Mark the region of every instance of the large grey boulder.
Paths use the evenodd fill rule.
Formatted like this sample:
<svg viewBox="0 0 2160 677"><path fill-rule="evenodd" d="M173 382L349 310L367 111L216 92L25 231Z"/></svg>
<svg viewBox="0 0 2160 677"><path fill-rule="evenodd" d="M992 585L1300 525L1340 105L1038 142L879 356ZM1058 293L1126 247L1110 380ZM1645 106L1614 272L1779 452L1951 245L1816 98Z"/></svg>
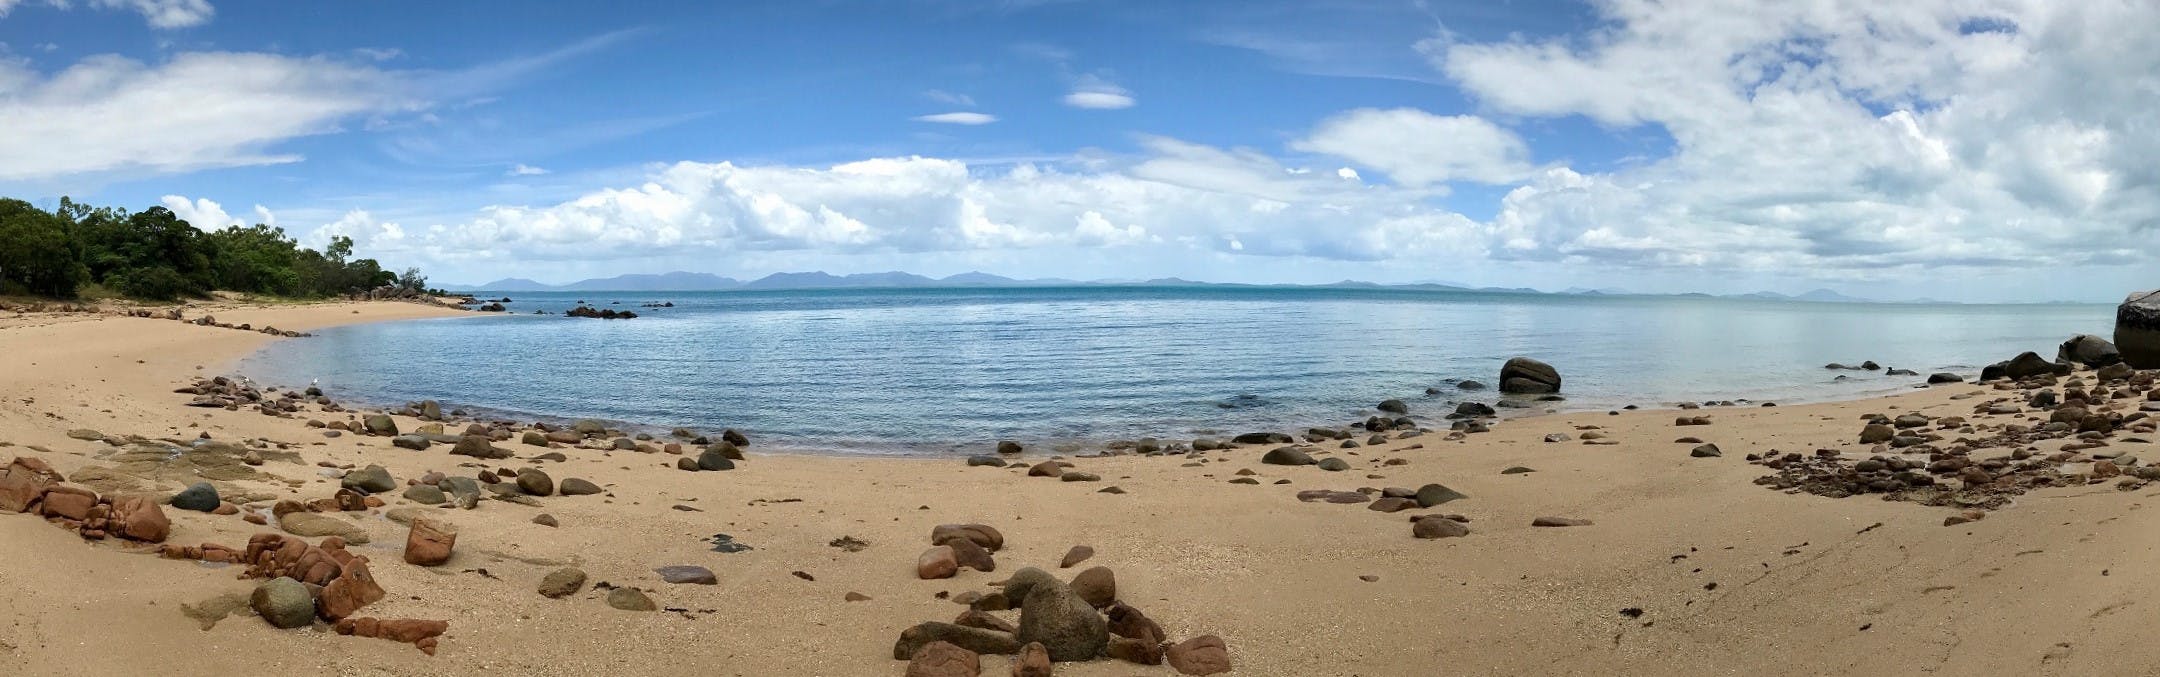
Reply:
<svg viewBox="0 0 2160 677"><path fill-rule="evenodd" d="M2160 368L2160 290L2132 293L2118 309L2114 340L2123 361L2139 369Z"/></svg>
<svg viewBox="0 0 2160 677"><path fill-rule="evenodd" d="M1543 362L1525 357L1515 357L1505 362L1500 372L1500 390L1505 393L1548 394L1561 392L1562 379L1555 368Z"/></svg>
<svg viewBox="0 0 2160 677"><path fill-rule="evenodd" d="M2079 334L2066 341L2058 347L2057 362L2073 363L2096 369L2121 362L2122 358L2117 346L2100 337L2089 335Z"/></svg>

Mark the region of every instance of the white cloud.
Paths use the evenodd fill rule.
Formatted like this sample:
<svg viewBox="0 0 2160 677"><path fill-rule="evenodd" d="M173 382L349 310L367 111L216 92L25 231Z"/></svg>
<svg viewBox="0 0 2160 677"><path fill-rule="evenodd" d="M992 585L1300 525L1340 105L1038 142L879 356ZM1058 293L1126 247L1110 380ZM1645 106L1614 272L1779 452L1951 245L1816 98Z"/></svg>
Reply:
<svg viewBox="0 0 2160 677"><path fill-rule="evenodd" d="M641 185L595 191L552 206L494 206L442 225L388 230L368 217L348 215L312 238L351 234L368 251L450 266L486 261L597 261L665 256L744 256L758 252L922 254L1000 250L1058 250L1109 247L1141 247L1365 261L1402 256L1477 255L1484 241L1478 223L1423 204L1418 193L1346 182L1326 173L1295 175L1269 156L1249 149L1226 149L1151 137L1140 157L1067 163L973 166L957 160L917 157L880 158L824 167L764 166L686 162L655 168Z"/></svg>
<svg viewBox="0 0 2160 677"><path fill-rule="evenodd" d="M89 0L87 4L93 8L131 10L142 15L151 27L161 29L173 29L197 26L207 23L215 13L214 8L207 0ZM4 18L15 6L24 4L25 0L0 0L0 18ZM63 10L71 8L73 4L66 0L42 0L40 4Z"/></svg>
<svg viewBox="0 0 2160 677"><path fill-rule="evenodd" d="M937 89L923 91L923 96L933 101L963 107L973 107L977 104L972 97L965 94L955 93Z"/></svg>
<svg viewBox="0 0 2160 677"><path fill-rule="evenodd" d="M977 112L949 112L945 113L919 116L911 118L915 121L948 124L953 124L973 126L990 124L999 120L996 116Z"/></svg>
<svg viewBox="0 0 2160 677"><path fill-rule="evenodd" d="M529 176L544 175L550 173L549 170L543 168L520 163L513 165L510 169L506 171L506 176Z"/></svg>
<svg viewBox="0 0 2160 677"><path fill-rule="evenodd" d="M1530 174L1528 145L1512 133L1476 116L1440 116L1413 109L1359 109L1341 113L1322 121L1308 137L1290 144L1294 150L1327 154L1381 171L1400 184L1418 186L1464 180L1490 184L1512 183Z"/></svg>
<svg viewBox="0 0 2160 677"><path fill-rule="evenodd" d="M1535 118L1581 116L1611 128L1651 127L1671 135L1672 152L1648 163L1602 173L1548 169L1506 196L1492 225L1500 257L1883 279L1946 266L2034 268L2150 261L2160 250L2159 135L2147 121L2160 103L2160 50L2137 49L2160 25L2160 4L2137 2L2064 3L2006 0L1981 6L1946 0L1892 3L1821 1L1765 4L1617 1L1596 4L1606 23L1589 36L1482 43L1437 39L1424 45L1434 62L1484 107L1498 114Z"/></svg>
<svg viewBox="0 0 2160 677"><path fill-rule="evenodd" d="M1078 108L1108 110L1130 108L1137 103L1129 90L1094 75L1088 75L1080 78L1071 91L1062 99L1066 105Z"/></svg>
<svg viewBox="0 0 2160 677"><path fill-rule="evenodd" d="M1346 180L1350 180L1354 181L1361 180L1360 174L1354 169L1347 167L1337 168L1336 173L1338 177Z"/></svg>
<svg viewBox="0 0 2160 677"><path fill-rule="evenodd" d="M0 180L46 178L119 170L179 172L206 168L295 162L301 157L268 149L275 143L296 137L337 131L342 121L358 115L411 109L419 104L403 96L393 76L383 71L329 60L246 53L186 53L156 66L112 55L90 57L47 77L18 62L0 60L0 129L9 130L0 139Z"/></svg>
<svg viewBox="0 0 2160 677"><path fill-rule="evenodd" d="M249 222L230 214L217 202L204 198L192 200L181 195L164 195L160 203L181 219L200 230L208 231L221 229L230 226L246 226L255 224L276 225L276 218L272 211L261 205L255 205L253 210L254 222Z"/></svg>

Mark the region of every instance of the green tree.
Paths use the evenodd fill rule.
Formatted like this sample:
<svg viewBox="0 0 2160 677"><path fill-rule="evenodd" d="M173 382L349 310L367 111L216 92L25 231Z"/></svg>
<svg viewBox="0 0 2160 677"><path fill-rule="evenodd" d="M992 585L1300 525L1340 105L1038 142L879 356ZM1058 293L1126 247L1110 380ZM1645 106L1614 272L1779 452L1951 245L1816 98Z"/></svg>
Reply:
<svg viewBox="0 0 2160 677"><path fill-rule="evenodd" d="M0 287L18 287L25 293L70 299L87 276L68 237L68 221L37 209L25 201L0 198Z"/></svg>

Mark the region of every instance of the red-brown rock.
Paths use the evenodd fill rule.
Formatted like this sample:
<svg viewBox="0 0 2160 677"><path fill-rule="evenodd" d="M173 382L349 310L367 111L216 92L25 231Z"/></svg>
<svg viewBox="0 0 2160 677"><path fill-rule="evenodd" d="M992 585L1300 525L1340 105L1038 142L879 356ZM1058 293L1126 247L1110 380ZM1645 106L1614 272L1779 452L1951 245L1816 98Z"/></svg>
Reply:
<svg viewBox="0 0 2160 677"><path fill-rule="evenodd" d="M431 656L436 655L437 637L447 631L447 621L408 619L378 619L370 617L340 619L333 627L341 635L377 638L413 644L422 651Z"/></svg>
<svg viewBox="0 0 2160 677"><path fill-rule="evenodd" d="M942 641L935 641L925 645L916 651L905 673L906 677L978 677L980 670L979 658L977 654L950 643Z"/></svg>
<svg viewBox="0 0 2160 677"><path fill-rule="evenodd" d="M30 457L17 457L4 469L0 469L0 512L26 513L34 508L47 489L65 480L41 459Z"/></svg>
<svg viewBox="0 0 2160 677"><path fill-rule="evenodd" d="M131 540L154 543L163 542L170 533L170 521L157 503L140 496L125 496L112 501L104 531Z"/></svg>
<svg viewBox="0 0 2160 677"><path fill-rule="evenodd" d="M87 488L71 485L53 485L45 489L43 497L39 502L40 514L46 517L57 517L82 523L89 518L93 508L99 503L98 494Z"/></svg>
<svg viewBox="0 0 2160 677"><path fill-rule="evenodd" d="M1201 676L1230 672L1231 666L1226 646L1220 638L1214 635L1204 635L1170 646L1165 654L1169 664L1181 674Z"/></svg>
<svg viewBox="0 0 2160 677"><path fill-rule="evenodd" d="M451 557L457 535L431 520L421 518L412 521L404 553L404 559L407 563L422 566L435 566L445 563Z"/></svg>
<svg viewBox="0 0 2160 677"><path fill-rule="evenodd" d="M1053 665L1046 648L1039 642L1029 642L1014 659L1012 677L1052 677Z"/></svg>
<svg viewBox="0 0 2160 677"><path fill-rule="evenodd" d="M923 553L918 559L917 573L919 578L926 580L949 578L956 574L959 567L953 547L940 545L931 548Z"/></svg>

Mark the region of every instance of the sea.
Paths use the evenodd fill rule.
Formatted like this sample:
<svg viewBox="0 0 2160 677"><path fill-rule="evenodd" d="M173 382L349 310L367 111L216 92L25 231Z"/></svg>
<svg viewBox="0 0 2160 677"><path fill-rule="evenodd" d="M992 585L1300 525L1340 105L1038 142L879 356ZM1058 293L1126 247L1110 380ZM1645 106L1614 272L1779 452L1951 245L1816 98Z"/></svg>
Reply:
<svg viewBox="0 0 2160 677"><path fill-rule="evenodd" d="M1558 295L1377 288L1092 286L1065 288L865 289L782 291L480 293L481 298L510 297L509 312L346 326L272 344L232 368L268 385L319 386L349 403L392 405L423 399L514 420L604 419L642 430L740 428L764 448L856 454L950 454L988 451L999 439L1066 450L1118 439L1180 439L1261 430L1291 431L1364 419L1382 399L1402 399L1416 416L1436 420L1463 401L1499 402L1497 391L1460 389L1465 379L1496 387L1499 367L1512 356L1529 356L1550 363L1564 376L1563 402L1525 402L1509 412L1675 406L1684 402L1794 403L1858 398L1910 389L1942 370L1973 377L1982 366L2031 349L2052 358L2056 345L2076 333L2110 334L2114 307L2094 304L2004 305L1824 303L1680 296ZM578 304L637 312L635 320L565 318ZM1829 370L1825 364L1878 362L1884 371ZM1913 370L1918 376L1887 376L1887 368Z"/></svg>

